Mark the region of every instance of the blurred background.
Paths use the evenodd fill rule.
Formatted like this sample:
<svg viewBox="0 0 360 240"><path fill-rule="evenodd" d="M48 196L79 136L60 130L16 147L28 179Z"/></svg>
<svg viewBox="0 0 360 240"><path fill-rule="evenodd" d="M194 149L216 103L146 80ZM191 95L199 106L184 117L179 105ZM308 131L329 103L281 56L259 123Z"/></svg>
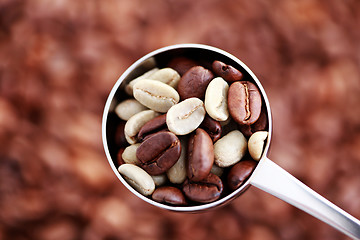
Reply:
<svg viewBox="0 0 360 240"><path fill-rule="evenodd" d="M319 193L356 217L360 217L360 2L356 0L308 0L296 1L290 0L218 1L106 0L102 1L88 0L67 1L55 0L0 0L0 239L43 239L47 240L68 239L250 239L325 239L329 240L348 239L342 234L316 219L278 199L253 187L226 207L199 214L174 213L158 209L136 198L121 184L112 171L104 154L101 137L101 123L103 110L107 96L120 75L138 58L160 47L178 43L201 43L218 47L235 55L251 68L265 87L271 104L274 123L274 133L270 155L271 159Z"/></svg>

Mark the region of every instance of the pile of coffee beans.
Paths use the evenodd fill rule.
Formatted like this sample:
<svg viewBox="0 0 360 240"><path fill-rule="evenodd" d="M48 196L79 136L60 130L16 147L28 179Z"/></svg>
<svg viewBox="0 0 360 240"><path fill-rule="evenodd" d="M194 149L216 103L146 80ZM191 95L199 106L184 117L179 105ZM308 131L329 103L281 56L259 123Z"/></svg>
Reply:
<svg viewBox="0 0 360 240"><path fill-rule="evenodd" d="M240 71L232 66L216 60L209 64L209 69L188 58L178 57L169 62L168 66L162 69L154 68L129 82L125 87L125 92L131 97L119 102L114 111L121 120L117 127L116 138L118 147L117 162L119 166L118 171L131 186L142 194L154 200L165 204L182 206L213 202L241 186L248 179L262 155L265 141L268 135L268 126L267 115L261 94L255 83L250 79L246 79Z"/></svg>

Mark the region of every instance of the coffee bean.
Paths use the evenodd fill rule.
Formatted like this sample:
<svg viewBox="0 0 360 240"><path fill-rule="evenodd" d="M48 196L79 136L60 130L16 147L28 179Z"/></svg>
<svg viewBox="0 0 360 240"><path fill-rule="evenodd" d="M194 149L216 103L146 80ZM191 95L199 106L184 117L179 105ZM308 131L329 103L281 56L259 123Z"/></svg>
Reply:
<svg viewBox="0 0 360 240"><path fill-rule="evenodd" d="M182 147L181 148L181 152L180 156L178 160L167 172L167 176L171 183L178 184L180 184L184 182L187 176L186 165L186 160L187 158L186 153L187 149L186 147L188 144L187 138L183 136L180 136L179 139Z"/></svg>
<svg viewBox="0 0 360 240"><path fill-rule="evenodd" d="M171 107L167 113L166 119L166 123L170 131L178 135L185 135L193 131L200 125L203 120L205 116L205 110L203 102L197 98L189 98Z"/></svg>
<svg viewBox="0 0 360 240"><path fill-rule="evenodd" d="M266 139L268 135L268 132L266 131L258 131L251 135L248 142L248 149L250 154L253 159L258 161L261 158Z"/></svg>
<svg viewBox="0 0 360 240"><path fill-rule="evenodd" d="M161 187L155 190L152 195L152 199L158 202L167 204L176 205L185 205L188 203L187 202L182 192L178 188L169 186L164 186L166 187Z"/></svg>
<svg viewBox="0 0 360 240"><path fill-rule="evenodd" d="M224 168L219 167L215 164L213 164L213 165L210 172L218 176L219 177L221 177L224 171Z"/></svg>
<svg viewBox="0 0 360 240"><path fill-rule="evenodd" d="M115 112L119 118L126 121L130 119L130 117L131 117L137 113L138 113L147 109L147 108L136 100L134 99L128 99L121 102L116 106L115 111Z"/></svg>
<svg viewBox="0 0 360 240"><path fill-rule="evenodd" d="M118 151L117 155L116 156L117 162L119 166L123 164L125 164L125 162L122 157L122 155L125 149L124 148L120 148Z"/></svg>
<svg viewBox="0 0 360 240"><path fill-rule="evenodd" d="M214 159L216 164L220 167L228 167L240 161L245 154L247 150L247 140L240 131L234 130L229 133L218 140L214 145Z"/></svg>
<svg viewBox="0 0 360 240"><path fill-rule="evenodd" d="M209 70L204 68L201 66L197 66L193 67L184 74L180 80L178 86L177 90L178 90L181 100L182 100L194 97L201 99L204 99L206 89L208 85L213 78L214 77L213 73Z"/></svg>
<svg viewBox="0 0 360 240"><path fill-rule="evenodd" d="M154 68L146 72L140 76L134 79L127 84L125 88L125 91L128 95L133 96L133 86L139 81L143 79L148 79L152 74L156 73L159 69L160 68Z"/></svg>
<svg viewBox="0 0 360 240"><path fill-rule="evenodd" d="M155 80L162 82L174 88L176 88L181 77L180 76L178 72L171 68L163 68L151 75L148 79Z"/></svg>
<svg viewBox="0 0 360 240"><path fill-rule="evenodd" d="M150 175L141 168L135 165L131 164L123 164L117 169L120 173L128 183L142 194L146 196L151 195L155 189L155 184L153 180Z"/></svg>
<svg viewBox="0 0 360 240"><path fill-rule="evenodd" d="M228 95L228 105L230 114L235 121L239 124L244 124L248 125L252 124L257 121L260 115L262 103L261 95L256 85L248 81L243 81L239 82L233 82L229 88Z"/></svg>
<svg viewBox="0 0 360 240"><path fill-rule="evenodd" d="M206 177L206 178L200 181L196 182L189 181L188 179L184 182L183 189L183 191L188 199L189 199L196 202L207 203L217 200L220 197L223 190L223 185L221 179L217 176L211 173Z"/></svg>
<svg viewBox="0 0 360 240"><path fill-rule="evenodd" d="M125 136L125 128L126 122L124 121L120 121L117 126L116 128L115 137L115 142L118 147L124 147L128 145L128 143Z"/></svg>
<svg viewBox="0 0 360 240"><path fill-rule="evenodd" d="M129 164L140 165L140 161L138 160L136 156L136 152L138 148L140 145L140 143L135 143L137 144L133 144L125 148L122 154L122 158L124 162Z"/></svg>
<svg viewBox="0 0 360 240"><path fill-rule="evenodd" d="M230 121L226 121L226 124L223 124L223 122L220 122L220 123L222 127L222 136L224 136L230 132L236 130L240 129L239 128L239 124L237 124L230 116Z"/></svg>
<svg viewBox="0 0 360 240"><path fill-rule="evenodd" d="M156 187L158 187L164 185L167 181L167 179L166 174L163 174L159 175L151 175L151 176L154 181Z"/></svg>
<svg viewBox="0 0 360 240"><path fill-rule="evenodd" d="M187 174L188 178L192 181L199 181L205 178L210 172L212 166L214 162L214 156L213 143L210 137L207 132L200 128L199 128L190 136L188 146L188 159Z"/></svg>
<svg viewBox="0 0 360 240"><path fill-rule="evenodd" d="M133 90L134 98L142 104L147 107L155 111L160 112L167 112L169 108L178 103L180 98L178 93L175 89L168 85L162 82L154 80L143 79L139 81L133 86Z"/></svg>
<svg viewBox="0 0 360 240"><path fill-rule="evenodd" d="M212 69L213 71L216 75L221 77L227 81L232 82L241 80L243 78L243 74L238 70L232 66L230 65L228 65L220 61L214 61L212 64Z"/></svg>
<svg viewBox="0 0 360 240"><path fill-rule="evenodd" d="M228 174L227 181L228 185L232 191L233 190L234 190L241 186L248 178L256 167L256 162L252 160L242 160L233 166Z"/></svg>
<svg viewBox="0 0 360 240"><path fill-rule="evenodd" d="M263 105L260 115L258 119L254 124L248 125L239 125L239 130L243 133L245 137L249 137L254 133L258 131L262 131L266 129L268 123L266 111L265 107Z"/></svg>
<svg viewBox="0 0 360 240"><path fill-rule="evenodd" d="M265 130L268 124L268 118L266 112L265 106L263 106L259 118L251 127L252 127L252 131L253 133L258 131L262 131Z"/></svg>
<svg viewBox="0 0 360 240"><path fill-rule="evenodd" d="M162 131L167 130L166 119L166 114L163 114L149 121L139 130L138 137L139 141L143 141L144 140L151 135L160 131Z"/></svg>
<svg viewBox="0 0 360 240"><path fill-rule="evenodd" d="M141 167L151 175L158 175L166 172L169 168L173 166L179 158L181 151L181 147L180 142L176 135L170 132L159 132L150 137L143 142L142 142L136 152L137 157L141 163Z"/></svg>
<svg viewBox="0 0 360 240"><path fill-rule="evenodd" d="M146 123L157 116L160 115L152 110L146 110L141 112L140 112L131 117L126 123L125 126L124 131L126 139L129 144L133 144L137 142L137 135L139 131L145 123Z"/></svg>
<svg viewBox="0 0 360 240"><path fill-rule="evenodd" d="M215 142L221 137L222 129L220 122L217 121L206 115L203 121L200 125L199 127L205 130L209 135L213 142Z"/></svg>
<svg viewBox="0 0 360 240"><path fill-rule="evenodd" d="M208 114L214 119L218 121L225 121L227 120L229 116L227 99L229 86L228 85L226 81L220 77L217 77L212 80L209 84L206 90L205 97L205 108Z"/></svg>
<svg viewBox="0 0 360 240"><path fill-rule="evenodd" d="M230 189L234 190L243 184L248 179L262 155L268 132L260 132L267 129L268 122L266 109L263 105L260 91L254 83L249 81L240 81L243 77L242 73L232 66L220 61L205 61L197 59L198 63L185 57L179 57L170 61L166 68L161 69L155 68L130 82L124 89L136 98L125 100L116 105L115 111L119 118L128 122L120 122L115 134L115 142L119 150L115 156L119 165L119 171L128 183L145 196L150 196L155 201L170 205L181 206L188 205L187 201L202 203L207 203L215 201L221 197L223 190L223 184L220 175ZM242 160L248 150L253 160ZM159 116L159 112L165 113ZM249 141L244 136L249 137ZM147 108L152 110L143 110Z"/></svg>
<svg viewBox="0 0 360 240"><path fill-rule="evenodd" d="M176 57L178 58L174 58L168 63L168 67L172 68L175 70L182 76L191 68L197 65L198 65L194 60L184 57Z"/></svg>

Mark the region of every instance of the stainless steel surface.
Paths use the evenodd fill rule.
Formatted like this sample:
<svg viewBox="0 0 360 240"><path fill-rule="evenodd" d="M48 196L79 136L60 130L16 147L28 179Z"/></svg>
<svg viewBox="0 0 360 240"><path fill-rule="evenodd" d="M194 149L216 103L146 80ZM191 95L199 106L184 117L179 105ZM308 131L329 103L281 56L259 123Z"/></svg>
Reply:
<svg viewBox="0 0 360 240"><path fill-rule="evenodd" d="M159 49L148 54L143 57L130 66L118 80L110 93L105 106L102 124L102 135L105 152L110 165L116 175L119 179L130 191L143 200L155 206L168 210L184 212L195 212L205 210L222 205L227 203L241 194L251 185L259 188L303 210L336 228L351 237L360 239L360 225L359 221L322 197L307 187L267 158L267 155L270 145L272 133L272 121L270 105L266 94L259 80L244 63L232 55L224 51L214 47L198 44L178 44ZM135 77L140 75L166 59L183 54L190 57L199 57L217 60L225 60L241 70L255 81L262 94L269 120L268 127L269 135L264 150L263 156L253 174L240 188L226 196L212 203L195 206L180 207L170 206L156 202L142 195L132 188L122 177L117 170L109 150L108 135L108 119L109 113L112 109L124 96L123 88L125 84Z"/></svg>
<svg viewBox="0 0 360 240"><path fill-rule="evenodd" d="M360 221L344 211L312 190L266 157L264 157L258 165L250 179L250 184L281 199L302 210L321 220L339 230L350 237L356 239L360 239Z"/></svg>

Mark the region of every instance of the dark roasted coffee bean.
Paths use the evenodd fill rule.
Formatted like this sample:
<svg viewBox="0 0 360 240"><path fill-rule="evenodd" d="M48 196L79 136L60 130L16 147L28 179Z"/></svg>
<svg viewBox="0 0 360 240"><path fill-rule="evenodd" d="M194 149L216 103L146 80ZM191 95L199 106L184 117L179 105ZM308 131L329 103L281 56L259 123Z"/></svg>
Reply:
<svg viewBox="0 0 360 240"><path fill-rule="evenodd" d="M185 205L188 203L187 202L184 195L181 190L175 187L168 186L164 186L164 187L157 188L153 193L152 195L152 199L158 202L167 204L176 205Z"/></svg>
<svg viewBox="0 0 360 240"><path fill-rule="evenodd" d="M232 191L233 190L234 190L241 186L248 178L256 167L257 162L253 160L243 160L233 166L228 174L227 181L228 181L228 185Z"/></svg>
<svg viewBox="0 0 360 240"><path fill-rule="evenodd" d="M138 134L138 138L140 141L144 141L148 136L161 131L166 130L167 130L166 119L166 114L163 114L149 121L140 129Z"/></svg>
<svg viewBox="0 0 360 240"><path fill-rule="evenodd" d="M185 74L189 69L197 65L198 65L194 60L184 57L178 57L173 59L168 63L168 67L169 67L177 71L181 76Z"/></svg>
<svg viewBox="0 0 360 240"><path fill-rule="evenodd" d="M228 65L220 61L214 61L212 64L212 69L215 74L221 77L227 81L230 82L238 81L242 79L243 78L243 74L238 70L232 66L230 65Z"/></svg>
<svg viewBox="0 0 360 240"><path fill-rule="evenodd" d="M260 115L262 103L261 95L256 85L250 82L246 81L238 81L240 82L235 82L230 85L228 95L228 105L230 114L235 121L239 124L244 125L248 125L252 124L257 121Z"/></svg>
<svg viewBox="0 0 360 240"><path fill-rule="evenodd" d="M214 162L214 152L213 143L210 137L206 131L200 128L198 128L195 133L190 136L188 144L188 155L187 153L188 158L187 173L188 178L192 181L199 181L207 177L211 170L211 168Z"/></svg>
<svg viewBox="0 0 360 240"><path fill-rule="evenodd" d="M124 130L126 122L124 121L120 121L117 126L115 134L115 142L118 147L127 147L125 146L129 145L126 139Z"/></svg>
<svg viewBox="0 0 360 240"><path fill-rule="evenodd" d="M184 183L183 188L183 192L184 192L186 197L191 200L196 202L207 203L217 200L220 197L223 190L223 186L222 182L220 178L214 174L210 173L206 178L200 181L196 182L189 181L188 178Z"/></svg>
<svg viewBox="0 0 360 240"><path fill-rule="evenodd" d="M204 98L206 89L208 85L213 78L214 77L213 73L209 70L204 68L201 66L195 66L188 70L182 77L179 82L178 87L177 89L181 99L182 100L193 97L195 97L203 100Z"/></svg>
<svg viewBox="0 0 360 240"><path fill-rule="evenodd" d="M181 147L180 142L176 135L170 132L159 132L150 137L143 142L138 148L136 152L136 156L141 163L141 167L151 175L157 175L161 174L165 172L174 165L179 158L181 151Z"/></svg>
<svg viewBox="0 0 360 240"><path fill-rule="evenodd" d="M217 141L220 137L222 132L222 128L220 122L217 121L211 118L210 116L206 115L203 121L199 127L205 130L209 135L213 142Z"/></svg>
<svg viewBox="0 0 360 240"><path fill-rule="evenodd" d="M169 130L167 129L163 129L158 131L145 136L141 141L145 141L146 140L157 133L164 132L169 132Z"/></svg>
<svg viewBox="0 0 360 240"><path fill-rule="evenodd" d="M249 137L254 133L258 131L262 131L266 129L268 123L266 111L264 106L257 121L253 124L249 125L239 125L239 130L243 133L245 137Z"/></svg>

